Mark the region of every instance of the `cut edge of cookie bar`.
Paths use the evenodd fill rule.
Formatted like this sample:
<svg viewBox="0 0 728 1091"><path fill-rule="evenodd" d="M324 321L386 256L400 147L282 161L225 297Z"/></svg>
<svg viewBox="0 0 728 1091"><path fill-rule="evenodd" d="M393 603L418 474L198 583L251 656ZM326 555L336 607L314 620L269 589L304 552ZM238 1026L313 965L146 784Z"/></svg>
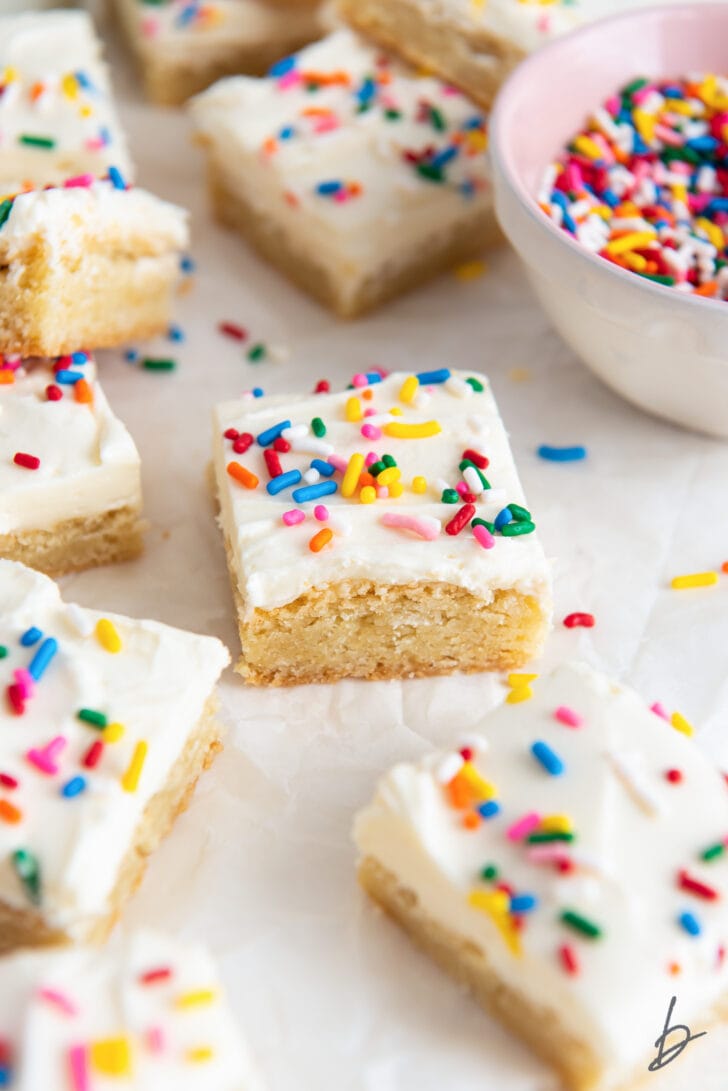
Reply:
<svg viewBox="0 0 728 1091"><path fill-rule="evenodd" d="M109 896L106 910L98 916L86 920L80 929L69 931L55 927L47 920L41 909L17 909L0 900L0 956L20 948L53 946L78 942L99 945L105 942L119 918L126 903L142 882L149 857L171 831L175 821L188 806L199 778L222 748L222 730L217 720L218 700L213 691L197 724L171 769L165 785L149 801L137 826L134 837L118 870L115 885Z"/></svg>
<svg viewBox="0 0 728 1091"><path fill-rule="evenodd" d="M440 16L428 16L420 0L338 0L338 11L348 23L380 45L402 55L413 64L432 71L459 88L481 107L489 109L502 83L525 55L517 46L475 24L469 29L459 22Z"/></svg>
<svg viewBox="0 0 728 1091"><path fill-rule="evenodd" d="M214 212L219 222L236 230L257 252L301 289L342 318L357 318L461 264L479 257L502 240L493 209L477 208L467 215L444 237L436 231L424 237L417 248L412 248L402 263L394 268L385 263L376 271L363 278L352 292L343 290L339 271L329 266L307 246L297 245L273 218L262 216L237 187L233 187L213 156L209 166L209 188Z"/></svg>
<svg viewBox="0 0 728 1091"><path fill-rule="evenodd" d="M63 520L51 527L18 531L0 536L0 558L21 562L52 577L103 565L136 559L143 551L143 534L146 527L139 505L126 505L109 511Z"/></svg>

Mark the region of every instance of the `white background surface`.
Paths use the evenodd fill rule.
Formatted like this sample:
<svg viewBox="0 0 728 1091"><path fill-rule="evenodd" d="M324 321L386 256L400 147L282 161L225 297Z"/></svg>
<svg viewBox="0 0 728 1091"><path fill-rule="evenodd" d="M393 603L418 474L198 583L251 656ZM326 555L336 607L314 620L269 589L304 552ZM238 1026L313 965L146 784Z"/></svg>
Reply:
<svg viewBox="0 0 728 1091"><path fill-rule="evenodd" d="M450 276L365 320L346 326L319 309L253 256L239 239L214 225L207 212L201 156L191 145L185 115L144 106L126 58L114 48L115 78L142 184L192 210L196 287L178 308L187 343L150 345L150 353L177 356L180 369L170 376L136 370L118 353L101 353L101 375L112 404L130 428L143 456L146 514L151 523L144 559L132 565L88 573L63 580L65 597L90 606L150 617L218 636L237 654L237 640L225 562L206 483L213 404L258 385L270 393L310 389L320 377L342 387L354 373L376 365L414 369L450 365L483 370L490 375L545 548L554 561L557 623L543 664L578 655L637 687L645 697L678 709L700 727L700 742L728 767L728 575L717 589L677 593L667 587L673 574L718 567L728 556L728 446L678 430L638 413L599 385L549 330L511 253L490 254L487 277L466 285ZM498 680L486 676L268 691L247 688L230 671L222 687L223 715L231 730L226 749L199 787L195 800L155 858L127 917L128 924L149 923L208 943L220 960L234 1005L272 1091L550 1091L557 1085L543 1067L502 1032L368 905L355 885L351 816L371 795L378 775L396 761L457 740L503 692ZM684 1060L646 1083L653 1091L728 1090L728 1037L713 1032L688 1048ZM249 364L243 348L215 331L220 319L241 323L258 340L288 349L288 361ZM564 466L540 462L534 452L541 442L588 445L588 461ZM594 612L596 629L567 631L560 620L574 609ZM655 1038L661 1032L669 996L664 1011L655 1011Z"/></svg>

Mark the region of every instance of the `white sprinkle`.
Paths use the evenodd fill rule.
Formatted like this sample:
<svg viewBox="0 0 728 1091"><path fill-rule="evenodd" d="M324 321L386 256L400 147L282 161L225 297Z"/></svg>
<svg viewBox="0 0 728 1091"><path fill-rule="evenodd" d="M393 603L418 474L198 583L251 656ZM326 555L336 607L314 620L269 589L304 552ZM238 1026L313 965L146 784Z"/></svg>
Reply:
<svg viewBox="0 0 728 1091"><path fill-rule="evenodd" d="M283 430L281 434L283 438L289 441L307 436L310 432L310 429L308 425L301 423L302 424L297 424Z"/></svg>
<svg viewBox="0 0 728 1091"><path fill-rule="evenodd" d="M484 490L484 486L480 477L476 469L472 466L468 466L463 471L463 478L470 492L476 495L480 495Z"/></svg>
<svg viewBox="0 0 728 1091"><path fill-rule="evenodd" d="M453 375L445 382L444 386L449 393L457 397L464 399L473 395L474 391L470 384L458 376Z"/></svg>
<svg viewBox="0 0 728 1091"><path fill-rule="evenodd" d="M647 782L642 771L634 763L627 754L609 750L604 753L614 772L633 799L641 809L651 817L659 813L663 810L661 802Z"/></svg>
<svg viewBox="0 0 728 1091"><path fill-rule="evenodd" d="M316 468L311 468L303 473L303 479L308 485L318 483L320 479L320 473Z"/></svg>
<svg viewBox="0 0 728 1091"><path fill-rule="evenodd" d="M439 763L435 771L435 777L438 782L442 784L447 784L455 777L462 767L464 763L463 757L458 753L452 753L445 756Z"/></svg>
<svg viewBox="0 0 728 1091"><path fill-rule="evenodd" d="M66 617L73 628L77 631L80 636L85 637L89 636L93 632L94 624L88 614L80 607L77 604L71 603L66 605Z"/></svg>
<svg viewBox="0 0 728 1091"><path fill-rule="evenodd" d="M316 454L326 457L334 453L334 449L333 445L317 438L313 436L307 435L299 439L295 438L289 439L292 451Z"/></svg>

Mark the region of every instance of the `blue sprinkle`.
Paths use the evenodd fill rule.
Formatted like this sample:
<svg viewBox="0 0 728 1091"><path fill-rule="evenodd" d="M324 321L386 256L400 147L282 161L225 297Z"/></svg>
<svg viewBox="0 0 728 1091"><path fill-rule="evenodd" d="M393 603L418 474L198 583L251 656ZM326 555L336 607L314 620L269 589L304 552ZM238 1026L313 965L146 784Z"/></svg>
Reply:
<svg viewBox="0 0 728 1091"><path fill-rule="evenodd" d="M275 78L280 77L288 73L294 69L296 65L296 60L295 56L288 56L275 63L269 70L268 75Z"/></svg>
<svg viewBox="0 0 728 1091"><path fill-rule="evenodd" d="M330 181L325 181L317 184L316 191L319 195L326 196L334 195L344 188L342 181L332 180Z"/></svg>
<svg viewBox="0 0 728 1091"><path fill-rule="evenodd" d="M302 503L335 493L338 487L336 482L329 480L295 489L291 496L296 503Z"/></svg>
<svg viewBox="0 0 728 1091"><path fill-rule="evenodd" d="M56 640L51 637L44 640L34 655L29 665L28 669L31 676L38 682L52 661L58 650L58 645Z"/></svg>
<svg viewBox="0 0 728 1091"><path fill-rule="evenodd" d="M126 361L132 363L136 362L139 358L139 351L135 349L131 348L125 351L124 356Z"/></svg>
<svg viewBox="0 0 728 1091"><path fill-rule="evenodd" d="M686 142L686 147L699 152L711 152L718 148L719 142L717 138L706 133L705 135L691 139Z"/></svg>
<svg viewBox="0 0 728 1091"><path fill-rule="evenodd" d="M99 137L101 141L104 146L109 146L112 142L112 137L110 131L107 127L101 127L99 130Z"/></svg>
<svg viewBox="0 0 728 1091"><path fill-rule="evenodd" d="M538 448L537 453L542 459L557 462L567 462L584 460L587 456L587 451L584 446L578 445L567 447L559 447L547 445L542 445Z"/></svg>
<svg viewBox="0 0 728 1091"><path fill-rule="evenodd" d="M718 212L728 212L728 198L722 197L712 199L704 211L703 215L709 215Z"/></svg>
<svg viewBox="0 0 728 1091"><path fill-rule="evenodd" d="M702 930L700 923L693 913L686 911L679 916L678 921L682 928L690 935L695 937L700 935Z"/></svg>
<svg viewBox="0 0 728 1091"><path fill-rule="evenodd" d="M565 769L565 765L559 756L544 741L536 741L531 748L531 752L549 774L553 776L558 776L564 773Z"/></svg>
<svg viewBox="0 0 728 1091"><path fill-rule="evenodd" d="M84 71L78 69L74 74L79 86L86 90L92 90L94 87L93 83Z"/></svg>
<svg viewBox="0 0 728 1091"><path fill-rule="evenodd" d="M459 154L457 146L449 146L430 159L430 165L435 168L439 169L445 166L455 158Z"/></svg>
<svg viewBox="0 0 728 1091"><path fill-rule="evenodd" d="M66 798L72 798L83 792L87 785L84 776L77 775L70 780L61 788L61 794Z"/></svg>
<svg viewBox="0 0 728 1091"><path fill-rule="evenodd" d="M10 1088L13 1076L12 1069L8 1066L0 1065L0 1088Z"/></svg>
<svg viewBox="0 0 728 1091"><path fill-rule="evenodd" d="M187 254L180 259L180 269L182 273L188 275L194 272L196 268L196 264L192 258Z"/></svg>
<svg viewBox="0 0 728 1091"><path fill-rule="evenodd" d="M461 126L465 130L473 130L484 129L484 117L477 115L475 115L468 120Z"/></svg>
<svg viewBox="0 0 728 1091"><path fill-rule="evenodd" d="M501 810L500 804L494 800L488 800L478 806L477 810L481 817L485 819L489 819L498 815Z"/></svg>
<svg viewBox="0 0 728 1091"><path fill-rule="evenodd" d="M108 169L108 177L114 188L121 190L126 190L126 182L121 172L117 167L112 165Z"/></svg>
<svg viewBox="0 0 728 1091"><path fill-rule="evenodd" d="M60 369L55 375L56 382L63 385L74 385L84 377L83 373L67 369Z"/></svg>
<svg viewBox="0 0 728 1091"><path fill-rule="evenodd" d="M195 4L189 4L180 12L176 20L176 25L179 27L184 27L193 21L197 14L197 10Z"/></svg>
<svg viewBox="0 0 728 1091"><path fill-rule="evenodd" d="M255 398L259 398L264 396L264 392L262 388L256 387L252 389L252 393Z"/></svg>
<svg viewBox="0 0 728 1091"><path fill-rule="evenodd" d="M284 420L260 433L257 437L257 443L261 446L265 447L273 443L281 434L285 430L291 428L291 420Z"/></svg>
<svg viewBox="0 0 728 1091"><path fill-rule="evenodd" d="M510 508L506 507L498 513L494 521L495 528L499 530L504 526L513 521L513 516Z"/></svg>
<svg viewBox="0 0 728 1091"><path fill-rule="evenodd" d="M88 354L84 351L78 351L71 354L71 358L73 363L77 365L82 365L88 362Z"/></svg>
<svg viewBox="0 0 728 1091"><path fill-rule="evenodd" d="M43 633L38 627L31 627L24 632L20 638L20 644L24 647L33 647L42 638Z"/></svg>
<svg viewBox="0 0 728 1091"><path fill-rule="evenodd" d="M355 93L354 97L361 103L365 103L369 101L375 96L376 90L376 85L371 77L366 77L361 86Z"/></svg>
<svg viewBox="0 0 728 1091"><path fill-rule="evenodd" d="M469 198L474 196L476 191L473 182L470 180L464 180L460 185L460 191L463 196Z"/></svg>
<svg viewBox="0 0 728 1091"><path fill-rule="evenodd" d="M366 372L365 376L369 385L374 385L382 382L382 375L378 372Z"/></svg>
<svg viewBox="0 0 728 1091"><path fill-rule="evenodd" d="M280 130L278 135L279 139L285 141L292 139L295 135L295 129L291 126L287 126Z"/></svg>
<svg viewBox="0 0 728 1091"><path fill-rule="evenodd" d="M303 477L299 469L294 469L273 478L267 483L266 488L267 492L272 496L276 495L283 490L299 483Z"/></svg>
<svg viewBox="0 0 728 1091"><path fill-rule="evenodd" d="M323 477L331 477L335 472L335 468L332 464L321 459L316 458L311 461L311 468L316 469Z"/></svg>
<svg viewBox="0 0 728 1091"><path fill-rule="evenodd" d="M538 905L538 899L534 894L524 893L512 897L510 903L510 911L513 913L526 913L535 909Z"/></svg>
<svg viewBox="0 0 728 1091"><path fill-rule="evenodd" d="M176 342L185 342L185 334L181 327L175 325L169 326L168 335L169 340Z"/></svg>
<svg viewBox="0 0 728 1091"><path fill-rule="evenodd" d="M451 376L451 371L446 368L418 373L416 377L421 385L432 385L441 384L447 381Z"/></svg>

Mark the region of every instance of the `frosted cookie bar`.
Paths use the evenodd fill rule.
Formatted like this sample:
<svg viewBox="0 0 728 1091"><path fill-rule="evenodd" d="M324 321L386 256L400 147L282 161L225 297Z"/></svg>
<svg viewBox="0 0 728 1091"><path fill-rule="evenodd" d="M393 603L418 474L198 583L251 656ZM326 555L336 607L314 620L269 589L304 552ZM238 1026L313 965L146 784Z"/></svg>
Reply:
<svg viewBox="0 0 728 1091"><path fill-rule="evenodd" d="M501 83L524 56L553 38L579 25L583 21L582 2L573 0L338 0L339 11L348 22L383 46L395 50L414 64L425 66L460 88L483 107L489 108Z"/></svg>
<svg viewBox="0 0 728 1091"><path fill-rule="evenodd" d="M112 97L107 70L101 58L101 48L89 16L81 12L55 11L47 13L14 15L0 18L0 194L13 192L26 186L60 182L68 177L84 173L102 176L113 163L128 177L132 177L132 168Z"/></svg>
<svg viewBox="0 0 728 1091"><path fill-rule="evenodd" d="M0 557L21 561L52 576L136 557L142 549L140 458L131 436L119 419L114 416L96 376L96 364L86 352L78 352L55 361L0 359Z"/></svg>
<svg viewBox="0 0 728 1091"><path fill-rule="evenodd" d="M214 686L229 657L223 646L213 638L193 635L150 621L139 621L64 604L54 582L20 564L0 560L0 682L4 697L0 710L0 950L65 942L98 942L104 939L143 875L146 862L189 799L197 779L219 746L219 730L214 720Z"/></svg>
<svg viewBox="0 0 728 1091"><path fill-rule="evenodd" d="M516 667L539 651L550 619L550 572L524 499L504 429L485 377L443 369L430 373L356 376L354 388L343 393L244 400L219 405L215 418L214 466L228 560L237 607L242 653L237 669L250 683L273 685L333 681L346 677L376 679Z"/></svg>
<svg viewBox="0 0 728 1091"><path fill-rule="evenodd" d="M237 78L220 82L191 104L194 125L209 154L210 190L218 219L238 229L264 256L302 288L344 317L356 316L455 265L473 258L497 238L489 178L486 119L468 99L436 79L416 75L348 30L341 30L276 65L266 80Z"/></svg>
<svg viewBox="0 0 728 1091"><path fill-rule="evenodd" d="M0 959L0 1085L15 1091L97 1091L120 1084L129 1091L261 1091L262 1087L234 1020L213 961L203 948L181 943L159 933L146 930L116 938L104 951L81 947L50 952L26 952Z"/></svg>
<svg viewBox="0 0 728 1091"><path fill-rule="evenodd" d="M162 105L179 105L223 76L239 73L261 75L277 60L317 37L321 32L318 0L220 0L202 3L197 0L164 0L152 3L147 0L115 0L116 10L139 62L147 94L153 101Z"/></svg>
<svg viewBox="0 0 728 1091"><path fill-rule="evenodd" d="M657 715L633 693L581 664L570 664L537 681L517 680L509 702L487 717L461 748L431 756L416 765L398 765L382 779L373 802L357 817L354 836L360 852L359 877L365 889L445 970L470 987L479 1002L551 1064L569 1089L611 1091L645 1077L673 995L678 997L673 1024L687 1024L696 1035L713 1019L728 1016L726 835L728 830L728 794L724 777L687 736Z"/></svg>
<svg viewBox="0 0 728 1091"><path fill-rule="evenodd" d="M143 190L128 189L120 172L112 167L109 180L95 180L88 175L79 176L58 187L20 193L0 201L0 351L24 355L53 356L73 351L77 346L109 347L126 341L146 338L167 330L179 274L180 257L188 242L187 213Z"/></svg>

